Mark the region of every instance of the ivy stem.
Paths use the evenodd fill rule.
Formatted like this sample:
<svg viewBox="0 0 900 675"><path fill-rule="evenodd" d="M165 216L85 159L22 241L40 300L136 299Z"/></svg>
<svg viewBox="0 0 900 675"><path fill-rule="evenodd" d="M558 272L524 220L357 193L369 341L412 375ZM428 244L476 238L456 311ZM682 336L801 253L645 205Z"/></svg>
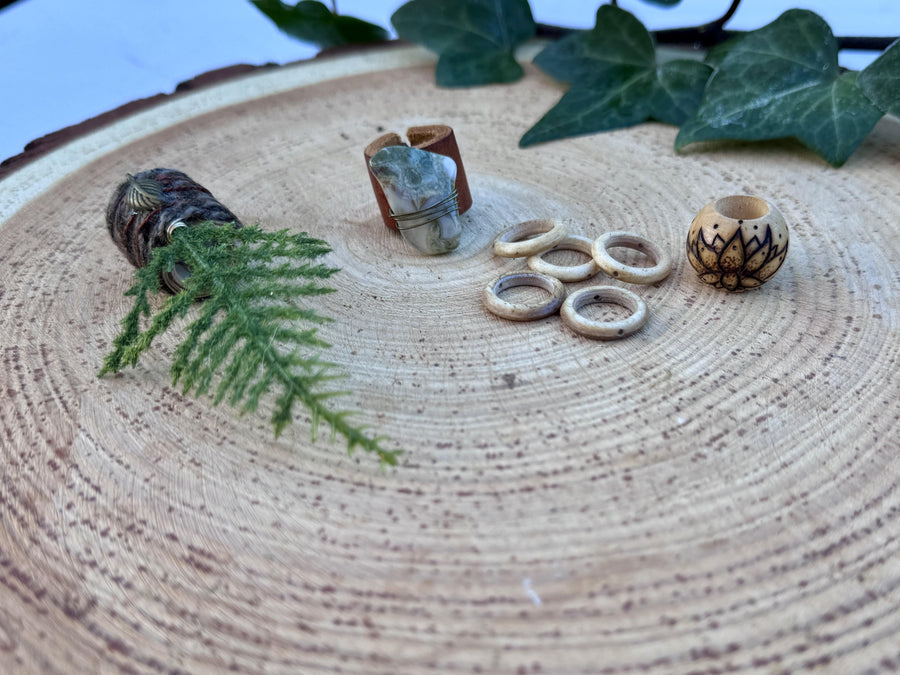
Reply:
<svg viewBox="0 0 900 675"><path fill-rule="evenodd" d="M730 6L723 16L711 23L707 24L707 28L712 30L721 31L726 23L731 19L736 12L740 4L741 0L733 0Z"/></svg>
<svg viewBox="0 0 900 675"><path fill-rule="evenodd" d="M332 9L332 13L337 16L338 14L337 4L337 0L331 0Z"/></svg>
<svg viewBox="0 0 900 675"><path fill-rule="evenodd" d="M720 29L714 35L704 31L711 23L700 26L659 30L651 33L658 44L699 48L709 48L733 38L741 35L746 31L737 31ZM839 50L848 49L870 51L885 51L899 36L835 36ZM555 25L538 23L536 37L553 40L562 38L580 30ZM723 17L726 22L729 18L726 14Z"/></svg>
<svg viewBox="0 0 900 675"><path fill-rule="evenodd" d="M696 27L656 31L655 36L658 43L665 44L690 44L696 48L707 48L722 43L734 35L724 30L724 26L735 14L742 0L732 0L731 4L724 14L714 21Z"/></svg>
<svg viewBox="0 0 900 675"><path fill-rule="evenodd" d="M740 35L744 32L724 30L725 24L734 16L742 0L733 0L725 13L714 21L697 26L650 31L658 44L691 47L695 49L707 49ZM837 36L838 49L847 49L871 51L885 51L898 37L883 37ZM577 29L545 24L537 24L537 36L542 38L557 39L573 33ZM617 0L610 0L610 5L618 6Z"/></svg>
<svg viewBox="0 0 900 675"><path fill-rule="evenodd" d="M708 48L721 43L734 36L736 34L724 30L724 26L735 14L742 0L732 0L731 4L724 14L714 21L695 27L657 31L654 36L659 44L689 44L696 48Z"/></svg>

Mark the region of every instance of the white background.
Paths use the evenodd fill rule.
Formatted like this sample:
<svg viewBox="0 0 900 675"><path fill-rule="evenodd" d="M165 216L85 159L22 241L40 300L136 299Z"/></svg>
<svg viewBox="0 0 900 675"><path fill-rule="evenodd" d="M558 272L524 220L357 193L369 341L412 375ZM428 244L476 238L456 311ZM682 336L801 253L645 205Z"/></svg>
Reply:
<svg viewBox="0 0 900 675"><path fill-rule="evenodd" d="M247 0L21 0L0 12L0 160L19 153L28 141L96 115L135 99L173 91L178 83L210 70L234 64L285 63L314 56L316 49L284 35ZM828 21L836 35L900 35L900 0L824 0L817 2L782 2L775 0L744 0L728 28L753 30L775 19L783 10L798 6L815 11ZM674 8L661 8L636 0L622 0L619 5L637 15L651 29L691 26L711 21L726 10L729 0L685 0ZM580 28L592 27L599 0L530 0L537 22ZM402 0L338 0L338 11L390 28L390 15L402 4ZM842 66L860 69L875 56L870 53L841 53Z"/></svg>

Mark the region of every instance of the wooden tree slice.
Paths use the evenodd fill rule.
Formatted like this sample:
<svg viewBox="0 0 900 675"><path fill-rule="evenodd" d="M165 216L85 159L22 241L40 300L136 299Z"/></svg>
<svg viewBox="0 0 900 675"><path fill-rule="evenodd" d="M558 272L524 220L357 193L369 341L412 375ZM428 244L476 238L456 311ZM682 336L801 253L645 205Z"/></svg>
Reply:
<svg viewBox="0 0 900 675"><path fill-rule="evenodd" d="M134 672L557 673L891 672L900 669L900 441L900 304L897 299L900 264L900 121L885 118L842 170L833 169L793 142L717 145L673 155L674 127L653 124L520 150L516 141L560 96L559 87L532 68L517 85L445 90L434 87L432 60L413 48L339 57L255 75L180 97L71 143L15 172L0 184L0 440L3 474L0 496L0 671L12 673ZM331 242L337 292L318 301L335 322L321 329L351 393L334 402L406 451L398 468L381 472L372 456L347 456L340 442L312 441L303 414L276 440L268 421L272 401L248 417L173 390L167 370L178 335L165 335L135 369L100 380L95 376L126 311L133 271L107 236L103 208L124 174L158 166L179 168L207 187L245 222L312 233ZM648 326L627 339L605 343L577 336L554 317L531 323L504 322L481 307L481 289L493 278L526 262L494 258L490 242L507 225L534 218L561 218L575 235L628 229L658 242L676 261L667 281L634 289L651 308ZM459 250L444 257L422 257L381 224L361 154L367 143L384 132L427 123L449 123L456 131L474 199ZM729 194L759 194L780 207L791 227L791 250L780 273L759 290L732 296L700 283L683 254L688 225L702 205ZM619 282L601 276L571 287Z"/></svg>

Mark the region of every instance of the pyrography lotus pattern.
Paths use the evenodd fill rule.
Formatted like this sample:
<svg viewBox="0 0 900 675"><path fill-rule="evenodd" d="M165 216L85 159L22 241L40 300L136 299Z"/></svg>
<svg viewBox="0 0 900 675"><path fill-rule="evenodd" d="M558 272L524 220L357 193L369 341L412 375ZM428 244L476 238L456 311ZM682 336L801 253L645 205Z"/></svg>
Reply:
<svg viewBox="0 0 900 675"><path fill-rule="evenodd" d="M695 237L688 237L686 248L689 261L704 282L729 291L741 291L759 287L775 274L783 263L788 250L788 242L779 248L778 244L773 242L772 226L766 225L762 241L755 234L749 241L745 241L742 228L738 227L732 236L726 241L717 233L711 242L705 240L702 227Z"/></svg>

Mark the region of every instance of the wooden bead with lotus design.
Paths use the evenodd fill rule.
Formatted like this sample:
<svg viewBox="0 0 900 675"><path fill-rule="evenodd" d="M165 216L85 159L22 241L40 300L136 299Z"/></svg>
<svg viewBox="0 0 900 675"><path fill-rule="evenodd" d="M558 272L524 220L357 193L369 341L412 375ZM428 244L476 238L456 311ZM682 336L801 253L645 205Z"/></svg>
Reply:
<svg viewBox="0 0 900 675"><path fill-rule="evenodd" d="M687 258L703 282L731 292L740 292L759 287L774 276L784 261L789 248L789 230L785 219L778 209L764 199L754 196L736 195L722 198L708 204L699 212L690 225L686 243Z"/></svg>

